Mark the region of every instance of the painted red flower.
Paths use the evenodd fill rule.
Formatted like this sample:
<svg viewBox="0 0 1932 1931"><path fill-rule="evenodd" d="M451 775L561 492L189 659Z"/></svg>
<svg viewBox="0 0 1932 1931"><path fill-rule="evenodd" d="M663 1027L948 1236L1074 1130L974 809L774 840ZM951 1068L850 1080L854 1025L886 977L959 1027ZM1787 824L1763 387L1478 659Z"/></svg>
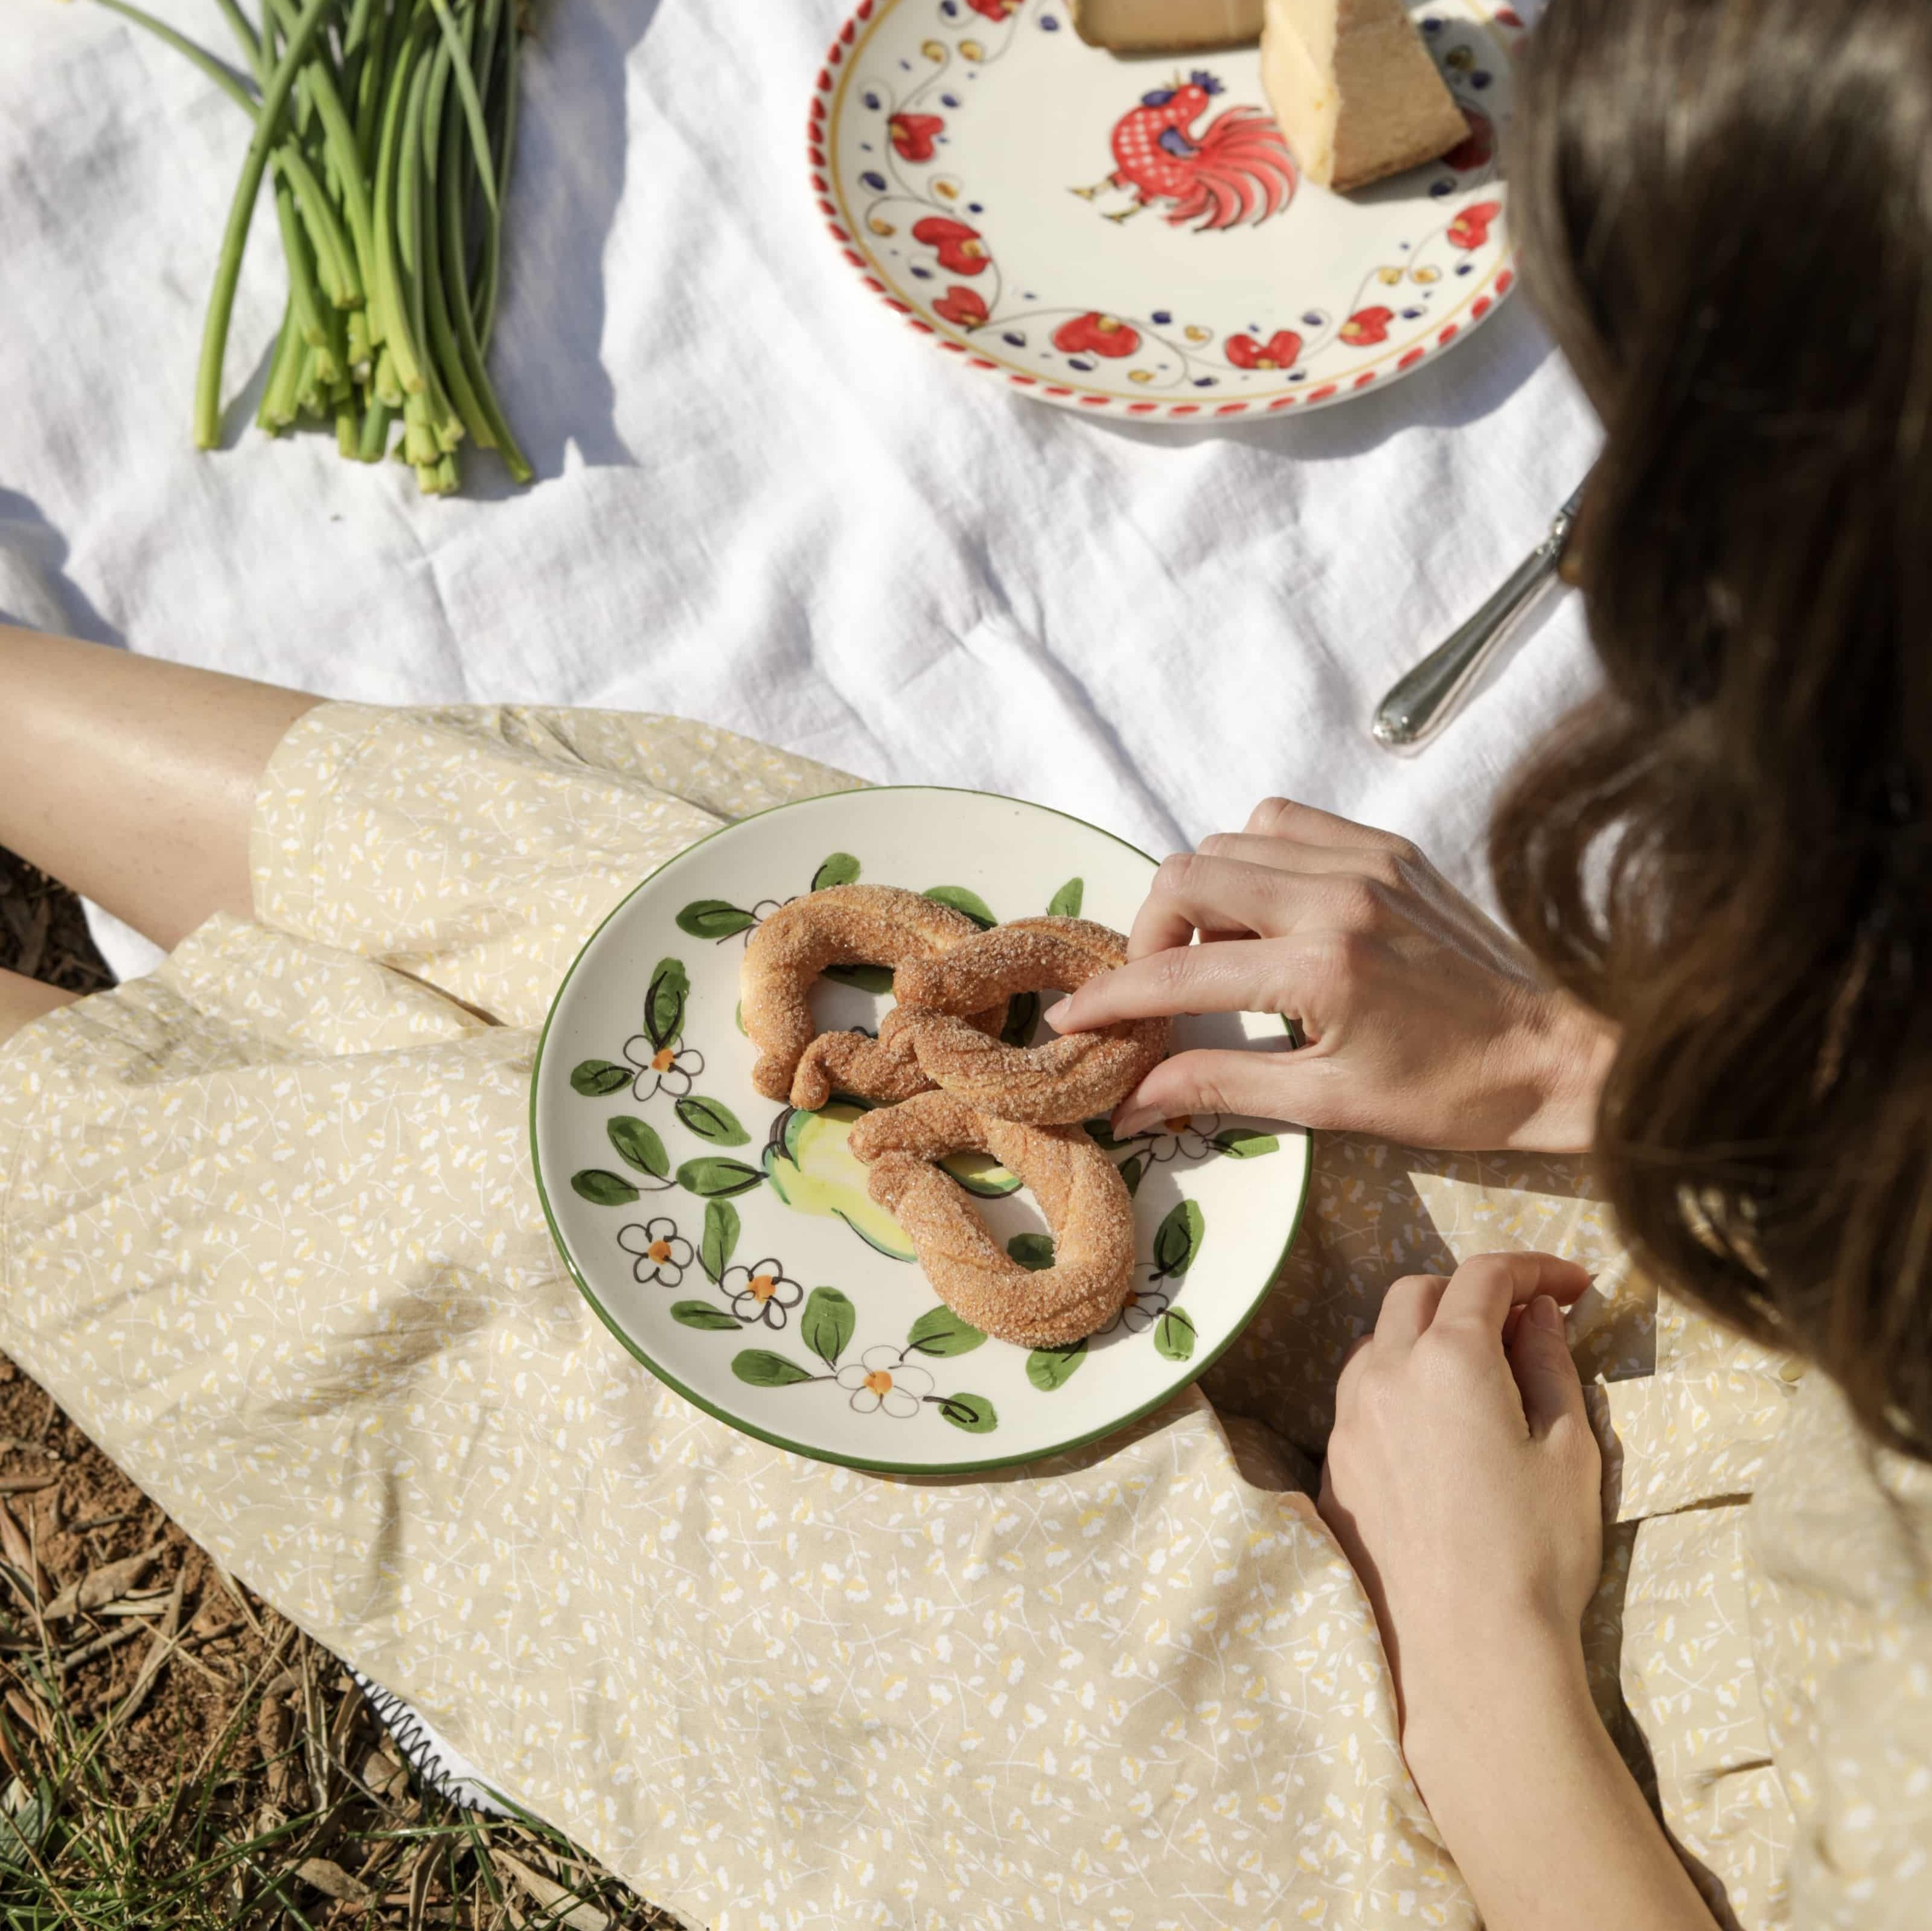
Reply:
<svg viewBox="0 0 1932 1931"><path fill-rule="evenodd" d="M934 115L901 113L892 115L887 122L893 146L902 158L912 162L924 162L933 157L935 137L944 129L944 118Z"/></svg>
<svg viewBox="0 0 1932 1931"><path fill-rule="evenodd" d="M1299 358L1303 345L1303 337L1293 330L1279 330L1264 343L1250 334L1230 336L1225 346L1227 359L1234 366L1246 370L1291 368Z"/></svg>
<svg viewBox="0 0 1932 1931"><path fill-rule="evenodd" d="M915 240L935 250L940 265L952 273L974 276L985 271L988 264L988 251L978 232L968 225L947 217L934 216L923 218L914 226L912 231Z"/></svg>
<svg viewBox="0 0 1932 1931"><path fill-rule="evenodd" d="M1449 239L1456 247L1471 251L1484 245L1489 238L1490 226L1502 211L1502 202L1486 200L1466 208L1452 220L1448 232Z"/></svg>
<svg viewBox="0 0 1932 1931"><path fill-rule="evenodd" d="M1514 28L1522 29L1524 24L1522 16L1514 7L1505 6L1498 10L1494 17L1500 23Z"/></svg>
<svg viewBox="0 0 1932 1931"><path fill-rule="evenodd" d="M1138 331L1118 318L1097 312L1090 312L1062 324L1052 337L1055 346L1067 354L1090 352L1114 359L1131 355L1138 349L1142 339Z"/></svg>
<svg viewBox="0 0 1932 1931"><path fill-rule="evenodd" d="M992 21L1002 24L1011 17L1023 3L1023 0L966 0L970 7Z"/></svg>
<svg viewBox="0 0 1932 1931"><path fill-rule="evenodd" d="M990 315L985 300L972 288L956 285L949 289L945 296L934 304L934 312L946 320L968 330L984 324Z"/></svg>
<svg viewBox="0 0 1932 1931"><path fill-rule="evenodd" d="M1385 307L1376 306L1358 310L1342 324L1338 332L1342 340L1355 346L1369 346L1385 341L1394 311Z"/></svg>
<svg viewBox="0 0 1932 1931"><path fill-rule="evenodd" d="M1496 150L1494 126L1490 118L1477 109L1466 107L1462 109L1470 130L1466 139L1442 157L1448 166L1459 171L1470 171L1486 166L1492 160Z"/></svg>

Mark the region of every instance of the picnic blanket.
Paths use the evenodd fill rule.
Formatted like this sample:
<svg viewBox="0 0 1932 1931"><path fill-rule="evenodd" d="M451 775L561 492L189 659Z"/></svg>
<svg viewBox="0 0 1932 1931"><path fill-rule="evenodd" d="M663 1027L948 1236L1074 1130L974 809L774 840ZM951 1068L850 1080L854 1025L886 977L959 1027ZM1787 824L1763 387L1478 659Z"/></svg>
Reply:
<svg viewBox="0 0 1932 1931"><path fill-rule="evenodd" d="M368 701L522 700L686 713L883 781L932 781L999 790L1073 811L1159 853L1240 823L1262 796L1283 792L1415 835L1464 883L1480 884L1482 825L1500 775L1590 675L1575 601L1557 602L1440 741L1407 761L1373 745L1366 721L1388 682L1478 604L1537 540L1594 454L1596 422L1526 306L1516 300L1454 352L1397 385L1310 417L1178 431L1086 420L1031 403L940 356L865 291L826 235L806 180L803 132L811 85L846 0L544 0L529 53L494 370L541 480L517 492L486 455L469 457L471 494L424 502L406 469L344 464L325 436L271 444L251 427L284 289L272 208L258 207L227 356L229 448L210 456L190 446L190 400L202 315L246 129L231 102L175 53L103 8L12 0L0 49L0 613L166 656ZM151 0L170 22L221 46L213 0Z"/></svg>

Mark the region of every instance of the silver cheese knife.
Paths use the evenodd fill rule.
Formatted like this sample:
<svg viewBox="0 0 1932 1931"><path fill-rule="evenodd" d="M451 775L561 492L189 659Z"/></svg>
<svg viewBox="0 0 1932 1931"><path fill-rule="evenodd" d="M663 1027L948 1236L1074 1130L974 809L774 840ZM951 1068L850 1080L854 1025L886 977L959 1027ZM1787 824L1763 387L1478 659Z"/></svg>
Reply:
<svg viewBox="0 0 1932 1931"><path fill-rule="evenodd" d="M1583 496L1581 485L1558 512L1542 542L1495 593L1471 618L1390 688L1375 713L1370 730L1376 741L1393 751L1417 749L1444 724L1494 651L1519 628L1558 573Z"/></svg>

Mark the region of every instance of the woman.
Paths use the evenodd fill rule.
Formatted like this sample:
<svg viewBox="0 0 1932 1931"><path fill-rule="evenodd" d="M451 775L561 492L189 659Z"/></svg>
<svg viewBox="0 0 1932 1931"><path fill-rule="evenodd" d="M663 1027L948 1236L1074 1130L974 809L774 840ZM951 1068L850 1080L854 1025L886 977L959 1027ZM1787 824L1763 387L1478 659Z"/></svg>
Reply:
<svg viewBox="0 0 1932 1931"><path fill-rule="evenodd" d="M1922 830L1932 721L1917 645L1930 607L1932 24L1918 0L1556 0L1526 70L1514 186L1532 288L1607 424L1586 520L1586 595L1610 688L1520 774L1496 820L1498 881L1536 964L1394 839L1279 800L1160 875L1124 969L1056 1009L1069 1030L1128 1013L1262 1006L1298 1017L1311 1044L1289 1058L1184 1055L1150 1075L1120 1124L1221 1107L1305 1120L1324 1130L1312 1229L1241 1346L1166 1412L1080 1457L992 1480L908 1486L798 1462L710 1424L616 1354L556 1263L522 1158L532 1033L580 939L640 874L722 819L851 781L701 727L578 712L368 711L11 632L0 637L15 758L0 787L0 837L176 950L155 977L82 1002L0 980L0 1338L190 1530L309 1629L427 1711L494 1779L688 1917L717 1924L1473 1925L1916 1924L1932 1841L1932 1401ZM1558 1153L1587 1147L1636 1251L1703 1313L1633 1277ZM1510 1153L1415 1156L1396 1141ZM1648 1780L1699 1882L1652 1816Z"/></svg>

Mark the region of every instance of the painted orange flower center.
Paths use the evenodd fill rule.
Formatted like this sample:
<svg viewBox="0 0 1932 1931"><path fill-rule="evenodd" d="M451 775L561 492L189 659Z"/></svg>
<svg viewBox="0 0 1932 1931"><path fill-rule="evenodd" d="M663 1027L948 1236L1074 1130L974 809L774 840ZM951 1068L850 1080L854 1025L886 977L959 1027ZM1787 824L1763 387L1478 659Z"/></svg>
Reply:
<svg viewBox="0 0 1932 1931"><path fill-rule="evenodd" d="M1191 1127L1191 1116L1177 1116L1167 1118L1163 1123L1169 1132L1178 1133Z"/></svg>
<svg viewBox="0 0 1932 1931"><path fill-rule="evenodd" d="M881 1397L892 1387L892 1381L890 1374L883 1370L877 1370L868 1373L866 1378L864 1386L875 1395Z"/></svg>
<svg viewBox="0 0 1932 1931"><path fill-rule="evenodd" d="M1112 334L1118 331L1122 325L1118 319L1112 316L1102 316L1096 325L1100 333Z"/></svg>
<svg viewBox="0 0 1932 1931"><path fill-rule="evenodd" d="M748 1284L748 1291L754 1298L761 1303L770 1300L776 1291L777 1282L776 1278L768 1274L761 1273L752 1276Z"/></svg>
<svg viewBox="0 0 1932 1931"><path fill-rule="evenodd" d="M1278 367L1281 365L1273 358L1264 355L1256 358L1253 367L1261 369L1272 370Z"/></svg>
<svg viewBox="0 0 1932 1931"><path fill-rule="evenodd" d="M662 1263L670 1260L671 1251L669 1243L662 1238L652 1241L647 1250L648 1257L656 1262Z"/></svg>
<svg viewBox="0 0 1932 1931"><path fill-rule="evenodd" d="M670 1069L673 1065L675 1056L672 1048L668 1046L659 1050L653 1057L650 1063L651 1069L661 1073Z"/></svg>
<svg viewBox="0 0 1932 1931"><path fill-rule="evenodd" d="M962 244L960 252L966 258L976 259L982 258L987 253L983 244L976 240L971 240Z"/></svg>

